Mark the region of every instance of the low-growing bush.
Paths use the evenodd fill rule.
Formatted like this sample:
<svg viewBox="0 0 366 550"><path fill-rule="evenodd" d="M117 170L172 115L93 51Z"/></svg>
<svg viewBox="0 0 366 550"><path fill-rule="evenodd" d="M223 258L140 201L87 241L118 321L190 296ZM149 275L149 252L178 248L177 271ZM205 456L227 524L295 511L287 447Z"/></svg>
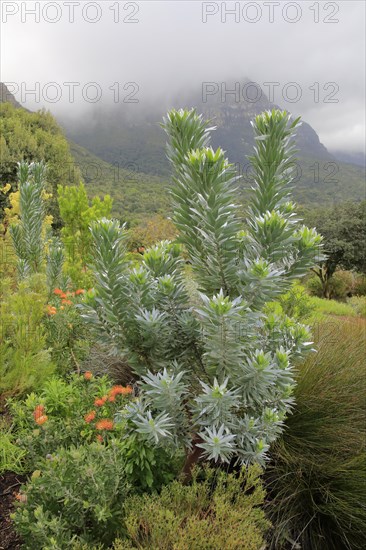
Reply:
<svg viewBox="0 0 366 550"><path fill-rule="evenodd" d="M259 550L264 545L264 534L269 526L261 506L264 500L264 491L259 477L260 469L256 466L243 471L238 475L207 469L203 471L203 480L198 470L194 471L192 483L186 486L177 480L162 489L159 495L132 496L125 501L125 523L127 534L126 540L115 543L114 550L121 550L125 548L143 548L167 550L215 549L224 548L247 550Z"/></svg>
<svg viewBox="0 0 366 550"><path fill-rule="evenodd" d="M362 317L366 317L366 296L353 296L353 297L349 299L347 303L356 313L358 315Z"/></svg>
<svg viewBox="0 0 366 550"><path fill-rule="evenodd" d="M365 360L366 326L362 319L348 321L324 323L322 329L317 332L318 355L311 355L299 369L295 394L296 402L293 413L287 420L287 428L282 437L271 448L272 460L265 473L270 498L267 511L275 527L272 547L278 549L282 547L282 542L290 541L294 549L298 543L303 550L351 550L363 548L366 525L366 439L365 394L366 364Z"/></svg>
<svg viewBox="0 0 366 550"><path fill-rule="evenodd" d="M125 474L125 460L118 445L111 443L108 447L96 443L67 450L61 448L56 455L40 464L40 469L34 472L30 481L21 491L21 498L13 518L16 529L25 542L24 547L30 550L50 549L65 550L74 540L87 544L89 549L93 544L101 543L108 546L119 533L123 524L123 504L129 490Z"/></svg>
<svg viewBox="0 0 366 550"><path fill-rule="evenodd" d="M95 378L89 371L83 375L73 375L67 380L55 377L48 380L40 392L29 394L24 401L9 400L9 409L13 418L17 446L27 452L27 462L29 469L36 468L39 462L47 456L57 452L60 447L77 446L97 440L106 443L122 429L122 424L114 422L114 416L127 400L132 392L132 387L113 386L107 377Z"/></svg>

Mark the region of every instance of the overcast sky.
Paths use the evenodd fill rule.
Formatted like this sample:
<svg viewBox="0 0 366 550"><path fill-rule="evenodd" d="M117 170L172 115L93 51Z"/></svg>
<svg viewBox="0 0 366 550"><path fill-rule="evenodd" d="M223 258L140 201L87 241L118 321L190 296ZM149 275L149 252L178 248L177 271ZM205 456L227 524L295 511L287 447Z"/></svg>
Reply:
<svg viewBox="0 0 366 550"><path fill-rule="evenodd" d="M204 82L215 82L212 93L238 82L241 94L245 76L259 84L267 96L272 84L274 102L301 116L314 127L323 143L331 150L360 151L365 147L365 1L318 2L310 1L286 2L208 2L179 0L122 2L105 0L97 2L77 1L40 2L2 1L1 80L11 85L17 99L31 109L46 107L58 117L85 115L85 110L96 105L91 102L101 93L98 106L110 104L118 110L118 102L129 101L128 108L132 110L148 106L152 99L187 89L200 91ZM70 101L72 86L66 82L74 82L74 103ZM25 92L38 87L37 98ZM33 10L39 11L39 22L35 21Z"/></svg>

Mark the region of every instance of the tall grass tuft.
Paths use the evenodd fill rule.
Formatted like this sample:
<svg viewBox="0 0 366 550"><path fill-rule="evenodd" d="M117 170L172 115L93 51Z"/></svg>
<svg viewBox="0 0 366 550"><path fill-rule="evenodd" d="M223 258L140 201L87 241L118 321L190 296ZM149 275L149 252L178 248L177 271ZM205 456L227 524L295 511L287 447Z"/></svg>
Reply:
<svg viewBox="0 0 366 550"><path fill-rule="evenodd" d="M272 446L272 460L265 472L269 497L267 508L269 517L274 525L273 548L300 548L304 550L351 550L364 548L366 527L366 419L365 414L366 390L366 322L362 319L351 319L347 321L324 322L319 326L316 335L318 353L310 356L299 369L295 408L287 423L287 428L279 440Z"/></svg>

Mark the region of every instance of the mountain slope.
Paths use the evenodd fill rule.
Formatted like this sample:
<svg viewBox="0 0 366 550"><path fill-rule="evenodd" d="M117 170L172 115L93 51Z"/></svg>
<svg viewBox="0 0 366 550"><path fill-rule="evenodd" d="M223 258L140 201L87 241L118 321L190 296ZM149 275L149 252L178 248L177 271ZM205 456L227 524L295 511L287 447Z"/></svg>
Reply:
<svg viewBox="0 0 366 550"><path fill-rule="evenodd" d="M166 214L170 211L170 202L167 190L169 184L167 180L138 172L132 162L129 167L125 168L110 164L97 157L84 148L70 141L70 150L80 171L88 192L90 196L110 194L113 199L113 214L123 221L138 222L157 213Z"/></svg>

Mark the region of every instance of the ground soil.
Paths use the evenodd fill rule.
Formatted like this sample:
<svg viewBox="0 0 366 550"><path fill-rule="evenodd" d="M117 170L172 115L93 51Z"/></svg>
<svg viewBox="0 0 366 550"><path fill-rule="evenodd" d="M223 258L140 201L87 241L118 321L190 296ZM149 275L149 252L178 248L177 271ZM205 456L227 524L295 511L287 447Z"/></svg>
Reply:
<svg viewBox="0 0 366 550"><path fill-rule="evenodd" d="M19 491L21 484L25 482L26 477L12 472L6 472L2 475L0 475L0 550L16 550L21 548L21 542L14 530L10 515L14 510L14 506L15 496Z"/></svg>

